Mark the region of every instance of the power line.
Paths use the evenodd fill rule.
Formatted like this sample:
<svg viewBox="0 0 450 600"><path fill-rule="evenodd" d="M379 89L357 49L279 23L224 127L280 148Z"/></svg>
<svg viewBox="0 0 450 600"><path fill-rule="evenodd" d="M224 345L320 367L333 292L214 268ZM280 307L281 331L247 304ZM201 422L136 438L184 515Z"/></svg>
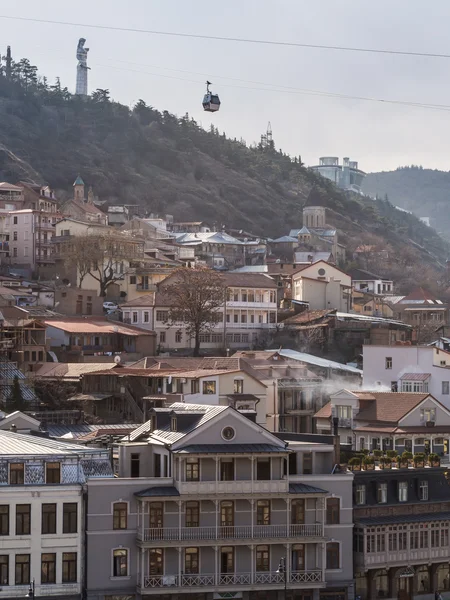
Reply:
<svg viewBox="0 0 450 600"><path fill-rule="evenodd" d="M441 58L450 59L450 54L382 49L330 45L314 44L245 38L207 35L187 33L152 30L82 23L77 23L62 21L39 19L28 17L22 17L7 15L0 15L0 18L14 20L59 25L126 32L154 35L176 37L232 42L292 47L341 51L406 56L433 58Z"/></svg>
<svg viewBox="0 0 450 600"><path fill-rule="evenodd" d="M365 101L374 102L434 110L438 110L447 112L450 111L450 105L415 102L349 95L323 91L281 86L259 82L260 85L272 86L272 88L261 88L248 86L234 85L227 85L228 88L270 92L276 92L286 94L298 94L318 96L328 98ZM145 71L110 65L106 65L98 63L91 63L95 66L114 69L123 70L130 72L152 76L160 77L198 84L203 84L205 81L190 79L158 73L153 73ZM166 69L173 71L178 71L200 75L205 75L205 74L175 69ZM215 75L216 79L222 77ZM233 80L234 79L225 77L223 78ZM164 69L166 67L155 67ZM151 65L141 65L145 67ZM236 81L246 81L237 79ZM141 64L139 63L129 63L132 64Z"/></svg>

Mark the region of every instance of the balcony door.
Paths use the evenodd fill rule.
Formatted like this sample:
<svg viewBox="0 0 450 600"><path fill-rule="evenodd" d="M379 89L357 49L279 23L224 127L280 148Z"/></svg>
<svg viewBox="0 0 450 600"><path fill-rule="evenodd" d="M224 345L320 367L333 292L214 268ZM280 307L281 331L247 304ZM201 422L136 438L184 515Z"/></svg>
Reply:
<svg viewBox="0 0 450 600"><path fill-rule="evenodd" d="M235 570L235 564L234 547L222 547L220 555L220 564L221 574L234 574Z"/></svg>
<svg viewBox="0 0 450 600"><path fill-rule="evenodd" d="M222 501L220 505L220 521L221 527L234 527L234 501Z"/></svg>
<svg viewBox="0 0 450 600"><path fill-rule="evenodd" d="M297 499L292 501L291 506L291 524L296 525L305 524L305 499Z"/></svg>
<svg viewBox="0 0 450 600"><path fill-rule="evenodd" d="M163 553L163 549L154 548L149 550L149 576L160 576L164 574Z"/></svg>
<svg viewBox="0 0 450 600"><path fill-rule="evenodd" d="M291 568L292 572L305 571L305 544L297 544L292 547L292 555Z"/></svg>
<svg viewBox="0 0 450 600"><path fill-rule="evenodd" d="M163 528L163 502L152 502L149 506L149 528Z"/></svg>

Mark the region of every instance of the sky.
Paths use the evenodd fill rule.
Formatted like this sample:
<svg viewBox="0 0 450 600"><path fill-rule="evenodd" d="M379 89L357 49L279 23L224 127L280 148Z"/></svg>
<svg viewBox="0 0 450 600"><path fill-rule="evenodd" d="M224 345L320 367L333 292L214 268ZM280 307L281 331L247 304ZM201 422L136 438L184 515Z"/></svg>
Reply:
<svg viewBox="0 0 450 600"><path fill-rule="evenodd" d="M89 49L89 89L108 88L113 99L131 106L140 98L156 108L182 116L187 112L207 129L211 122L230 137L243 138L249 144L257 142L270 120L276 147L294 156L300 155L307 166L317 164L320 156L351 157L365 171L391 170L403 165L418 164L431 168L450 170L450 156L447 150L450 136L450 59L366 53L209 40L89 28L83 24L311 44L450 54L448 31L450 4L449 0L434 0L431 4L420 0L231 0L222 3L200 0L79 0L75 3L58 0L17 0L0 8L2 31L2 55L11 44L13 59L29 58L52 83L58 75L63 85L74 91L76 75L76 48L79 37L85 37ZM301 90L311 90L352 96L444 105L449 108L438 110L354 99L333 98L305 93ZM220 112L213 115L203 112L201 103L207 78L222 100ZM73 26L6 19L4 15L77 23Z"/></svg>

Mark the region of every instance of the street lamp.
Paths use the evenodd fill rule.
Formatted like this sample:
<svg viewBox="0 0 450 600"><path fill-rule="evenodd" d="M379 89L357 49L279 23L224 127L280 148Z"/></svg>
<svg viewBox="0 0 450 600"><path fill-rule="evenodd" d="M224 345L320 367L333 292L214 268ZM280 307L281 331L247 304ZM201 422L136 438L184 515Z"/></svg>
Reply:
<svg viewBox="0 0 450 600"><path fill-rule="evenodd" d="M286 561L286 557L281 557L280 560L278 568L276 572L279 574L283 574L284 586L284 600L287 600L287 576Z"/></svg>
<svg viewBox="0 0 450 600"><path fill-rule="evenodd" d="M30 598L30 599L34 600L35 596L35 581L34 577L32 581L30 584L29 588L28 593L26 596L26 598Z"/></svg>

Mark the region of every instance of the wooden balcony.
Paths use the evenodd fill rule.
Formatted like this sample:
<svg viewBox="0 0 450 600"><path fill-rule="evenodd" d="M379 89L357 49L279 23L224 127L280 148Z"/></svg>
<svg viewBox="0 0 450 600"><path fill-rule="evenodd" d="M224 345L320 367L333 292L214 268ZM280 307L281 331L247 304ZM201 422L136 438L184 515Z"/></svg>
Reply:
<svg viewBox="0 0 450 600"><path fill-rule="evenodd" d="M180 494L202 495L215 494L248 494L257 493L261 494L274 493L288 493L288 482L286 478L279 480L259 480L209 481L183 482L175 482Z"/></svg>
<svg viewBox="0 0 450 600"><path fill-rule="evenodd" d="M379 566L381 568L384 566L401 566L407 564L412 564L416 562L448 562L449 550L447 546L439 547L416 549L408 549L389 552L389 551L373 553L354 553L355 563L359 566L369 569Z"/></svg>
<svg viewBox="0 0 450 600"><path fill-rule="evenodd" d="M238 540L279 538L322 538L324 534L322 523L315 523L313 524L271 525L237 526L162 528L147 528L138 531L138 539L144 543L148 543L166 541L187 541L191 542L205 540Z"/></svg>

